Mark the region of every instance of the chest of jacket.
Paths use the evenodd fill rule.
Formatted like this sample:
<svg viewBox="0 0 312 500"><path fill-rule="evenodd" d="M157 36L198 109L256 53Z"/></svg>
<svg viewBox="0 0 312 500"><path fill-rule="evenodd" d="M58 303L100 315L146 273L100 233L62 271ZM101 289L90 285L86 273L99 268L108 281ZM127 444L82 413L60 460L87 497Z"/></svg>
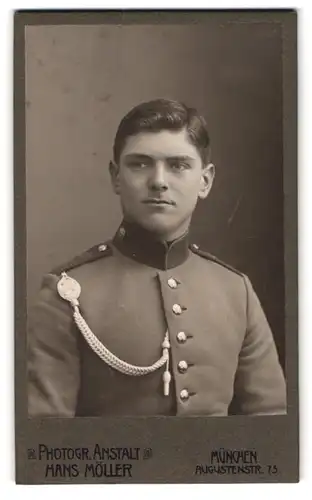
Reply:
<svg viewBox="0 0 312 500"><path fill-rule="evenodd" d="M81 382L77 413L83 415L124 414L135 415L180 414L202 414L219 415L226 414L233 395L233 387L238 358L246 330L246 301L244 288L239 277L233 274L218 271L194 255L179 267L166 271L160 271L136 263L126 258L101 263L94 265L94 274L90 268L86 274L82 268L71 275L81 283L81 312L94 334L110 351L121 359L135 365L146 366L153 364L161 355L161 346L166 330L169 334L170 346L170 370L172 377L169 396L164 396L162 380L163 367L150 374L139 377L125 375L110 367L95 354L81 336L79 341Z"/></svg>

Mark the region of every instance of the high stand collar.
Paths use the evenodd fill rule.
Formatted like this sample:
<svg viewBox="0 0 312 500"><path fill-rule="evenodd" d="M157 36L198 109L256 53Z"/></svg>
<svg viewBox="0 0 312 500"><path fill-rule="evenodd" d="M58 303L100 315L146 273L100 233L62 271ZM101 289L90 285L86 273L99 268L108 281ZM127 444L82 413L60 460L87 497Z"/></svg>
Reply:
<svg viewBox="0 0 312 500"><path fill-rule="evenodd" d="M156 239L154 234L135 224L124 220L117 231L112 242L115 247L124 255L140 263L162 270L170 269L182 264L189 257L189 235L188 231L178 238L170 243Z"/></svg>

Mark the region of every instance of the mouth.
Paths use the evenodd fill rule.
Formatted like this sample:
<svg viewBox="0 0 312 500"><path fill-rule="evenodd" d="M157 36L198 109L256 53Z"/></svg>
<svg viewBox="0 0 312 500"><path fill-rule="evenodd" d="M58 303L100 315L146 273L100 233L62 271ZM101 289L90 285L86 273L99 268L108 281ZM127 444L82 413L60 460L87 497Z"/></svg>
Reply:
<svg viewBox="0 0 312 500"><path fill-rule="evenodd" d="M145 200L143 200L144 205L145 204L152 205L169 205L174 206L175 204L173 201L169 200L162 199L156 198L149 198Z"/></svg>

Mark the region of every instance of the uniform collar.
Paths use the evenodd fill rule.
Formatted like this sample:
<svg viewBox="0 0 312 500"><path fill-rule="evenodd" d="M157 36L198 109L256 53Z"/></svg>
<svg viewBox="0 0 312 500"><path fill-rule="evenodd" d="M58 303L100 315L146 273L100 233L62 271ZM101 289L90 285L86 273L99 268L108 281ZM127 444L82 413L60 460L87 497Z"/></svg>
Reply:
<svg viewBox="0 0 312 500"><path fill-rule="evenodd" d="M112 241L114 246L123 254L136 261L152 267L164 270L173 268L183 263L188 258L189 252L188 248L189 242L189 234L187 232L179 238L169 243L157 240L152 233L133 223L123 221L116 233Z"/></svg>

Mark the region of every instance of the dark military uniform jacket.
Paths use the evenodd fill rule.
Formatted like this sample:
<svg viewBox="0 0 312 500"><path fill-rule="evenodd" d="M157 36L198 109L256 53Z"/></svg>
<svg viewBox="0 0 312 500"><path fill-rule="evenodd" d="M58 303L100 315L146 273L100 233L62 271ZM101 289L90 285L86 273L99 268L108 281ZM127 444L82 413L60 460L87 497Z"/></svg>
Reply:
<svg viewBox="0 0 312 500"><path fill-rule="evenodd" d="M28 345L29 415L57 417L123 415L192 415L225 416L231 412L250 415L278 414L286 412L286 395L284 378L271 331L258 299L248 278L209 255L200 251L196 245L189 245L188 234L170 244L157 241L145 231L133 225L123 223L112 241L93 248L45 276L38 300L29 317ZM144 376L132 376L120 372L103 361L88 344L74 322L72 305L58 295L57 286L63 271L81 285L80 312L88 326L105 347L120 359L137 366L149 366L161 357L164 335L168 330L170 345L169 370L172 376L169 395L164 395L162 378L164 366Z"/></svg>

